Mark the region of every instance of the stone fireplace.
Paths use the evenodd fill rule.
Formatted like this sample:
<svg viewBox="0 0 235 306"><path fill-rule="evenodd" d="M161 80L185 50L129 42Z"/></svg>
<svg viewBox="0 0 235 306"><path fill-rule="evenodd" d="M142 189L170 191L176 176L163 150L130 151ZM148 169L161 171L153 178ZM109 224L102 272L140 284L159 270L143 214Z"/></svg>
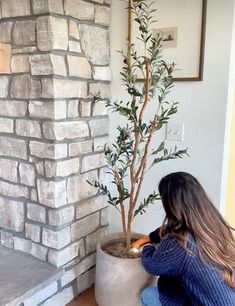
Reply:
<svg viewBox="0 0 235 306"><path fill-rule="evenodd" d="M88 184L87 180L97 179L101 175L105 162L102 146L107 142L108 126L107 112L103 102L94 103L91 95L101 91L103 99L107 99L110 95L109 42L110 0L0 0L0 49L5 50L5 59L0 75L0 212L1 244L6 247L28 253L57 267L63 267L66 271L60 282L61 289L77 279L79 292L90 284L93 280L96 241L107 232L107 206L105 198Z"/></svg>

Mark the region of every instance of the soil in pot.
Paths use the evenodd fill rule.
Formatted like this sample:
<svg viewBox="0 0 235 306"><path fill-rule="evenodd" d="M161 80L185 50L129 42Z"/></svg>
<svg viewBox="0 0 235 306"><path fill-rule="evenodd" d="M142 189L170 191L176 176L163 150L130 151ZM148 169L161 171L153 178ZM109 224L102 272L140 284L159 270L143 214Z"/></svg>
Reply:
<svg viewBox="0 0 235 306"><path fill-rule="evenodd" d="M104 252L112 256L120 258L139 258L141 255L141 253L134 253L128 250L127 251L126 245L123 241L119 240L117 241L112 241L112 243L104 245L102 249L103 249ZM138 239L132 239L131 243L133 243Z"/></svg>

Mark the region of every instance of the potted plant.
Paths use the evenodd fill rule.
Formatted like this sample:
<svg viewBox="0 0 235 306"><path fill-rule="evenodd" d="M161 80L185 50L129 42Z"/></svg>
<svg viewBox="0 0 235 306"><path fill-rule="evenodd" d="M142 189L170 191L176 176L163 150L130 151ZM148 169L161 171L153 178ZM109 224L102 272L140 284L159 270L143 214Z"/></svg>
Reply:
<svg viewBox="0 0 235 306"><path fill-rule="evenodd" d="M125 118L125 125L117 127L117 136L114 142L109 146L105 145L105 153L108 165L108 173L112 178L112 183L116 188L116 194L112 193L111 189L100 181L88 182L108 196L108 203L120 212L123 232L105 237L97 246L97 259L95 292L97 303L101 306L135 306L140 305L139 296L142 289L154 280L143 270L140 258L135 256L131 251L131 240L141 236L132 232L132 222L137 215L144 213L146 208L160 199L159 195L154 191L140 202L140 193L142 189L146 172L159 163L163 161L181 158L186 154L188 150L167 149L164 141L160 142L156 149L152 150L152 140L157 131L164 127L168 122L171 116L177 112L178 103L170 103L165 99L173 86L173 74L175 67L175 63L169 64L162 59L161 49L162 45L162 38L160 34L153 36L150 26L154 23L153 16L154 11L148 1L132 1L131 8L138 26L140 34L138 38L144 46L145 54L138 54L134 44L128 43L127 52L120 52L123 58L123 66L121 74L125 88L130 97L130 101L107 102L107 106L120 115ZM152 103L156 106L150 120L146 120L146 112ZM136 81L140 71L144 80L142 85ZM100 99L96 96L96 100Z"/></svg>

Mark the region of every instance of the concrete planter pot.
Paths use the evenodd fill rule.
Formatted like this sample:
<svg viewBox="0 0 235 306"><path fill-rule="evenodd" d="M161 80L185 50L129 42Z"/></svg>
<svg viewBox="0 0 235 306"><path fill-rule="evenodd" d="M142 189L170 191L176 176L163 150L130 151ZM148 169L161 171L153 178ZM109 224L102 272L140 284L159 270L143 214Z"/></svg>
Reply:
<svg viewBox="0 0 235 306"><path fill-rule="evenodd" d="M95 293L96 300L99 306L140 306L140 292L146 287L156 283L156 278L146 273L142 266L140 258L132 259L127 259L119 258L106 254L102 249L105 245L115 241L119 241L123 239L123 233L117 233L106 236L97 246L96 272ZM132 238L138 238L143 235L133 233Z"/></svg>

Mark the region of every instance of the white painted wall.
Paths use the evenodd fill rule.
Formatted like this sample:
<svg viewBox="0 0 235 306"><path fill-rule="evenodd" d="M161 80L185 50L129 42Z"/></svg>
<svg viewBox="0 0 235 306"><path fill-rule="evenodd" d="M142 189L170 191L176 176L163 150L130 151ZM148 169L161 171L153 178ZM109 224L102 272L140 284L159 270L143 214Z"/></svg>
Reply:
<svg viewBox="0 0 235 306"><path fill-rule="evenodd" d="M181 148L188 147L189 149L190 157L183 160L166 162L155 169L146 177L144 192L147 194L157 187L160 178L169 172L182 170L190 172L198 178L203 185L216 206L220 209L220 199L222 171L224 135L228 89L229 67L232 31L233 9L234 0L208 0L206 34L204 74L204 80L201 82L178 82L176 83L171 95L176 101L180 101L180 107L179 112L172 121L185 123L185 135L184 142L178 144ZM127 97L121 84L119 72L122 65L121 56L115 51L125 48L127 32L127 12L125 11L126 3L118 0L112 0L111 46L111 65L113 77L111 88L113 100L118 99L124 99ZM133 229L140 232L147 233L157 227L161 222L164 214L163 210L159 204L150 208L146 214L135 220ZM117 215L114 209L110 208L110 230L113 232L121 229L120 219ZM120 120L115 114L111 114L110 117L111 140L115 133L115 129ZM164 135L159 135L155 141L158 143ZM173 146L176 143L171 142Z"/></svg>

